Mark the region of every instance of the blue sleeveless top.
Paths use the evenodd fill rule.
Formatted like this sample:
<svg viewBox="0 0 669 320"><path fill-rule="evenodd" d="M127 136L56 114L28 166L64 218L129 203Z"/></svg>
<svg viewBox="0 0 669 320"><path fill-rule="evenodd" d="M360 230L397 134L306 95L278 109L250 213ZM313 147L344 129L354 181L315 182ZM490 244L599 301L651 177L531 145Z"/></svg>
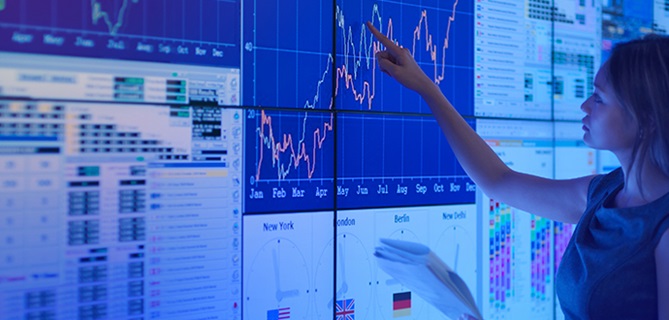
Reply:
<svg viewBox="0 0 669 320"><path fill-rule="evenodd" d="M563 311L567 319L658 319L658 309L656 265L654 252L663 234L669 227L669 193L650 203L638 207L628 208L612 208L607 206L623 186L623 171L619 168L613 172L593 178L589 186L587 208L580 220L566 249L556 278L556 290Z"/></svg>

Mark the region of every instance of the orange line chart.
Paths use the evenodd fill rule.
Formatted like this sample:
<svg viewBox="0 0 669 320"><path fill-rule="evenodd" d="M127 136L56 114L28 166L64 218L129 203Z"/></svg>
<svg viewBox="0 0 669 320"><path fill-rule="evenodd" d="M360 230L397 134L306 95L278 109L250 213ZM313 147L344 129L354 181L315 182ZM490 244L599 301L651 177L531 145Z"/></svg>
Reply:
<svg viewBox="0 0 669 320"><path fill-rule="evenodd" d="M335 122L333 91L334 80L333 7L331 3L303 0L285 1L243 1L244 28L242 34L243 51L242 76L243 104L260 108L246 111L245 174L246 180L246 212L322 210L332 208L334 201L334 126Z"/></svg>
<svg viewBox="0 0 669 320"><path fill-rule="evenodd" d="M338 46L338 57L342 58L343 62L338 64L336 71L336 84L335 93L340 94L340 88L345 89L361 107L367 110L374 110L374 100L377 96L378 79L376 63L374 59L375 54L385 48L377 41L372 36L362 23L358 30L357 41L352 25L347 23L347 18L343 9L337 5L336 21L342 46ZM414 57L423 52L429 57L429 61L418 61L423 65L426 72L436 84L441 84L447 77L447 54L452 45L451 39L457 17L459 0L454 0L449 15L445 18L446 24L440 36L430 26L433 21L427 9L420 10L410 26L396 26L396 21L392 18L383 19L378 4L373 5L371 15L368 19L390 39L410 50ZM399 41L395 29L401 30L411 30L411 41ZM384 29L384 19L387 23ZM409 46L403 46L409 42Z"/></svg>
<svg viewBox="0 0 669 320"><path fill-rule="evenodd" d="M321 128L315 128L312 135L313 141L310 149L306 143L306 136L302 136L296 141L292 134L282 134L281 138L277 139L274 133L272 116L267 115L264 110L261 110L260 121L260 128L257 128L258 136L261 144L259 160L256 175L256 181L261 180L261 172L265 154L265 149L269 149L272 165L277 171L277 177L279 180L284 179L288 176L292 169L297 169L302 165L306 166L307 177L311 179L314 173L317 160L317 151L322 149L329 132L333 131L333 114L330 113L329 120L323 123ZM281 163L281 155L285 153L289 154L289 161L286 163ZM308 116L306 113L302 121L305 128L306 128Z"/></svg>
<svg viewBox="0 0 669 320"><path fill-rule="evenodd" d="M246 195L246 212L262 212L320 210L332 209L334 202L334 113L308 110L304 111L248 110L246 125L246 174L248 178Z"/></svg>

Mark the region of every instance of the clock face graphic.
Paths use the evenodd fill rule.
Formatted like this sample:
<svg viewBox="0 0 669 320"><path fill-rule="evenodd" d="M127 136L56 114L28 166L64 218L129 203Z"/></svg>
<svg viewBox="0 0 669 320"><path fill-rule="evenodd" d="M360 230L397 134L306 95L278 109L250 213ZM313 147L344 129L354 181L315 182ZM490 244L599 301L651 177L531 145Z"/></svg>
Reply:
<svg viewBox="0 0 669 320"><path fill-rule="evenodd" d="M330 241L326 247L317 267L316 276L316 283L321 282L326 278L330 283L330 289L333 280L336 280L336 291L333 298L333 291L324 292L319 290L315 293L316 299L316 313L318 319L332 318L333 310L336 301L353 299L355 304L355 312L356 318L365 319L369 316L372 298L372 251L368 250L357 236L351 233L339 233L336 240L336 251L334 241ZM332 258L336 253L336 278L332 280L333 269ZM323 257L329 254L329 260Z"/></svg>
<svg viewBox="0 0 669 320"><path fill-rule="evenodd" d="M393 319L393 299L394 295L404 292L410 292L410 289L409 289L378 268L377 274L377 278L375 283L377 300L383 319ZM422 243L419 237L412 231L405 228L401 228L392 232L387 238ZM405 319L421 319L421 313L425 307L425 303L422 299L418 299L412 292L411 305L411 316Z"/></svg>
<svg viewBox="0 0 669 320"><path fill-rule="evenodd" d="M473 236L463 227L459 225L451 225L446 228L439 236L435 245L433 246L432 251L452 269L464 280L473 294L476 287L477 271L477 263L476 256L477 248Z"/></svg>
<svg viewBox="0 0 669 320"><path fill-rule="evenodd" d="M277 313L290 315L290 319L309 319L309 304L310 296L309 269L303 254L295 243L285 238L273 238L264 244L258 251L250 262L248 269L245 268L245 284L244 289L245 319L267 319L270 314Z"/></svg>

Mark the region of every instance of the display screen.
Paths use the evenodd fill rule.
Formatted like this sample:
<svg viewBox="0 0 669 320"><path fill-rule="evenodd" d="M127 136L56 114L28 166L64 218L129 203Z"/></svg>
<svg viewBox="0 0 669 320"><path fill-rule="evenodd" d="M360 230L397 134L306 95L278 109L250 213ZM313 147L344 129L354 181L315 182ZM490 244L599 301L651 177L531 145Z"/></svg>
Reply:
<svg viewBox="0 0 669 320"><path fill-rule="evenodd" d="M425 244L463 279L485 319L562 318L554 289L555 275L573 228L512 207L483 193L460 165L429 108L417 93L404 88L380 70L374 55L383 48L365 27L367 21L408 51L469 124L513 170L559 179L608 172L619 166L614 156L588 148L582 140L580 104L592 93L595 74L616 43L654 32L665 33L667 16L665 0L640 4L632 1L564 0L546 1L476 0L367 1L330 0L0 0L0 320L19 319L448 319L408 286L381 270L373 254L382 237Z"/></svg>

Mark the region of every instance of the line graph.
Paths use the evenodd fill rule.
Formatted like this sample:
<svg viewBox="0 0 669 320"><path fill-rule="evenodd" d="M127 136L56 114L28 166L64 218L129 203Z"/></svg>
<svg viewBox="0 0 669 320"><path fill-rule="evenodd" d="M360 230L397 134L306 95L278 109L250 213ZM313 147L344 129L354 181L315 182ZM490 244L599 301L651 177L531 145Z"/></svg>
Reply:
<svg viewBox="0 0 669 320"><path fill-rule="evenodd" d="M465 80L473 80L473 61L469 54L473 49L473 35L468 34L467 29L473 27L472 11L474 6L470 3L453 0L446 3L425 1L420 6L399 4L389 1L355 3L344 1L338 1L336 15L337 37L340 41L337 45L336 104L338 109L426 113L430 111L419 98L417 94L401 88L391 81L385 82L377 69L374 54L382 49L380 43L374 39L364 26L364 22L368 20L391 39L410 50L414 57L436 84L440 85L454 105L464 114L471 114L473 89ZM450 48L457 48L462 54L457 54Z"/></svg>
<svg viewBox="0 0 669 320"><path fill-rule="evenodd" d="M376 80L376 73L372 71L372 82L363 81L363 87L361 91L356 90L354 82L354 77L358 72L358 68L362 65L358 62L363 59L362 54L364 53L364 59L366 63L366 67L370 69L369 65L372 57L382 49L378 41L368 40L366 30L361 28L360 41L358 56L353 66L353 74L349 74L350 64L350 59L346 58L343 65L337 69L337 80L343 79L346 87L353 93L354 99L362 104L367 103L368 109L372 109L372 102L375 96ZM433 35L429 33L428 16L426 9L422 11L417 27L414 28L411 55L416 56L416 44L421 40L422 30L425 29L425 49L430 55L431 60L434 64L434 71L433 80L437 85L444 79L445 71L445 58L449 43L451 24L455 19L456 8L459 1L455 1L453 7L452 15L448 18L448 25L442 49L441 60L441 73L438 73L438 68L437 45L433 44ZM344 57L348 57L355 53L355 44L353 40L353 33L350 27L346 28L344 13L337 6L337 14L336 18L339 28L341 28L342 34L346 34L342 43L344 43ZM382 20L377 4L374 4L372 11L372 21L378 21L379 26L382 30ZM393 27L393 20L389 18L386 35L389 39L394 39ZM375 71L377 65L372 62L371 70Z"/></svg>
<svg viewBox="0 0 669 320"><path fill-rule="evenodd" d="M334 63L332 34L333 14L332 5L325 2L304 0L270 1L251 0L243 2L244 21L243 32L244 84L243 103L247 105L288 108L329 110L333 108L332 89L332 78Z"/></svg>
<svg viewBox="0 0 669 320"><path fill-rule="evenodd" d="M466 203L473 203L475 198L475 186L458 163L435 120L430 117L369 114L355 114L342 112L337 114L337 191L338 207L344 209L376 207Z"/></svg>
<svg viewBox="0 0 669 320"><path fill-rule="evenodd" d="M249 110L247 118L246 167L247 191L246 212L263 212L281 210L310 210L333 209L334 201L334 147L333 140L334 114L328 111L333 109L332 84L334 61L332 39L332 6L322 2L305 0L275 1L243 1L244 22L242 39L243 45L243 104L265 107L276 107L301 110L295 111Z"/></svg>
<svg viewBox="0 0 669 320"><path fill-rule="evenodd" d="M312 178L315 168L317 153L317 149L321 149L329 131L332 131L333 125L333 115L330 113L330 120L323 123L323 127L313 131L313 145L310 151L307 150L305 142L306 138L306 126L308 118L306 113L302 121L302 135L296 143L291 134L283 134L283 140L280 141L275 137L272 126L272 117L267 115L263 109L261 111L260 129L256 128L263 147L260 150L259 162L256 175L256 181L260 181L265 148L270 149L271 153L272 164L277 170L277 176L278 180L285 179L290 172L291 168L298 168L304 162L307 167L307 177ZM279 163L282 153L289 153L290 157L290 162L286 165Z"/></svg>
<svg viewBox="0 0 669 320"><path fill-rule="evenodd" d="M72 56L119 59L233 67L240 67L241 61L240 43L241 21L241 0L181 0L159 1L121 0L110 1L94 0L77 0L45 1L27 0L12 2L1 0L3 5L0 17L0 50Z"/></svg>
<svg viewBox="0 0 669 320"><path fill-rule="evenodd" d="M113 23L110 14L102 9L102 3L96 0L91 0L92 16L92 21L94 25L98 24L99 20L102 19L107 26L111 35L116 35L119 28L123 26L125 15L127 9L129 4L129 0L124 0L119 11L117 15L116 14L117 19L116 23ZM130 0L135 4L140 0Z"/></svg>
<svg viewBox="0 0 669 320"><path fill-rule="evenodd" d="M246 212L262 212L282 210L316 210L333 208L334 186L334 153L333 134L334 114L329 112L305 111L284 111L248 110L246 128L246 175L247 179Z"/></svg>

